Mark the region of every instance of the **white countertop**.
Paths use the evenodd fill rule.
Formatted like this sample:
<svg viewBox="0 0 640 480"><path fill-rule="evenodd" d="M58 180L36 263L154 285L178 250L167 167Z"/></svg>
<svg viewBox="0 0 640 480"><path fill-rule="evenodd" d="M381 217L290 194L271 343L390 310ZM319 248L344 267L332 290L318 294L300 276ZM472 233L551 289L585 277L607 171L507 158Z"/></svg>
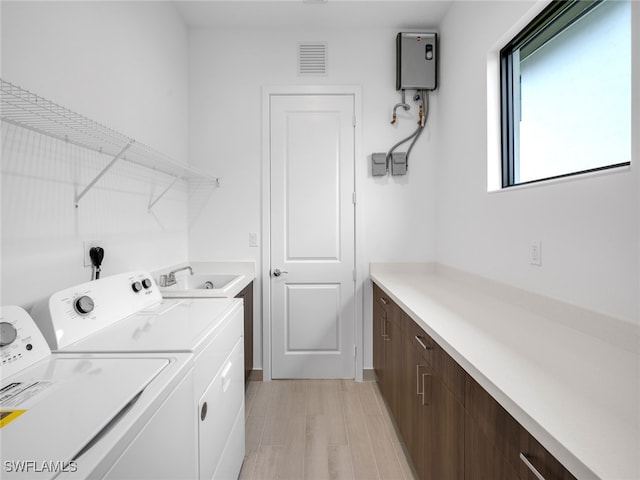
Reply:
<svg viewBox="0 0 640 480"><path fill-rule="evenodd" d="M595 313L445 267L426 264L371 264L371 278L429 334L526 429L579 479L640 480L640 326Z"/></svg>

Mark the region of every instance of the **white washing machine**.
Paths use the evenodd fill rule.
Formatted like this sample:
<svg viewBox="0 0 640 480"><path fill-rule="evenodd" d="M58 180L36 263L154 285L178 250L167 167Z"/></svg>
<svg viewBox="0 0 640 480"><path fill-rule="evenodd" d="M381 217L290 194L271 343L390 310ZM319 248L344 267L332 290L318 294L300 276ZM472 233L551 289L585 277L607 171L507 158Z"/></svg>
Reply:
<svg viewBox="0 0 640 480"><path fill-rule="evenodd" d="M147 478L168 478L193 469L193 451L183 444L171 442L161 445L149 441L160 434L169 437L184 435L184 424L191 419L185 412L193 387L192 357L189 353L105 354L52 354L42 334L26 311L16 306L5 306L0 311L0 430L1 456L0 477L4 479L109 479L136 478L137 471L130 468L133 458L145 467ZM158 462L158 457L165 459L170 466L168 473L164 463Z"/></svg>
<svg viewBox="0 0 640 480"><path fill-rule="evenodd" d="M104 353L183 352L192 354L194 359L194 385L191 414L195 422L194 433L197 440L197 479L236 479L239 475L245 452L244 395L243 309L242 300L225 298L205 299L163 299L151 275L146 272L133 272L106 277L57 292L46 301L35 306L31 313L52 349L59 353Z"/></svg>

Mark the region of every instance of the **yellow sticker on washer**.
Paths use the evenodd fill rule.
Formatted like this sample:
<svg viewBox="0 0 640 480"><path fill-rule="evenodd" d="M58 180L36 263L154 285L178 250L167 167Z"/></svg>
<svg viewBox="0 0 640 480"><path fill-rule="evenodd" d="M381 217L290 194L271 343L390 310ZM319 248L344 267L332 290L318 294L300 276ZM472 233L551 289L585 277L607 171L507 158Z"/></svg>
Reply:
<svg viewBox="0 0 640 480"><path fill-rule="evenodd" d="M24 413L27 410L21 409L14 409L12 410L0 409L0 428L4 427L5 425L9 423L17 417Z"/></svg>

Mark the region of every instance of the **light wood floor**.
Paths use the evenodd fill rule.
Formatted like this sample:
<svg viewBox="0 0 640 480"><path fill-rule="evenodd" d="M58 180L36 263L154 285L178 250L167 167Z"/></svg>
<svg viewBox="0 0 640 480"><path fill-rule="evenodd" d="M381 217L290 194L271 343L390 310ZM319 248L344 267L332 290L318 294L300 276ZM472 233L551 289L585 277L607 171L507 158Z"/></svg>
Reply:
<svg viewBox="0 0 640 480"><path fill-rule="evenodd" d="M246 394L246 456L239 479L282 479L291 480L318 479L413 480L414 477L375 381L358 383L351 380L280 380L268 382L250 382Z"/></svg>

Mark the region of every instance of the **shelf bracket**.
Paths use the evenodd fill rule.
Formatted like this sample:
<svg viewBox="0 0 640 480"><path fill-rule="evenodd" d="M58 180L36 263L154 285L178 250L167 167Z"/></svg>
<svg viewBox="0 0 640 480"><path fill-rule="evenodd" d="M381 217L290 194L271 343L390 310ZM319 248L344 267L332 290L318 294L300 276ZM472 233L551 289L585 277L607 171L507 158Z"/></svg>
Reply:
<svg viewBox="0 0 640 480"><path fill-rule="evenodd" d="M180 180L180 177L175 177L173 181L152 201L150 203L148 207L148 212L150 213L154 205Z"/></svg>
<svg viewBox="0 0 640 480"><path fill-rule="evenodd" d="M87 186L84 190L75 196L75 207L77 208L80 200L86 195L107 171L115 164L134 143L136 141L131 140L109 163Z"/></svg>

